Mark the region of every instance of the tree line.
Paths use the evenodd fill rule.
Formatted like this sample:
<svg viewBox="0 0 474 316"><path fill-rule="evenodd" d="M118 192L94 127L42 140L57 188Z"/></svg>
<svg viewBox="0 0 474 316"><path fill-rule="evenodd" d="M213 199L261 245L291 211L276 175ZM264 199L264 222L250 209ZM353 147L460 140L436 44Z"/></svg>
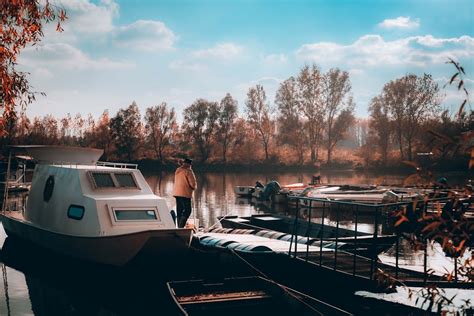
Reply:
<svg viewBox="0 0 474 316"><path fill-rule="evenodd" d="M440 106L442 99L440 88L430 75L419 76L410 74L388 82L379 94L370 101L368 119L356 119L354 115L354 104L349 73L336 68L331 69L324 73L315 65L306 65L295 75L281 82L273 103L268 100L263 85L256 85L248 89L243 115L239 114L237 101L228 93L219 102L199 98L183 110L180 124L174 108L165 102L147 108L143 114L135 102L111 116L107 109L96 121L90 114L83 118L81 114L59 118L49 115L31 119L23 113L9 119L5 125L6 134L0 139L2 144L55 144L96 147L104 149L104 159L132 161L152 159L164 164L178 156L190 156L202 163L247 164L258 162L298 165L331 164L335 162L360 160L360 165L371 166L389 166L416 159L419 152L428 152L443 159L465 159L467 150L455 138L473 129L472 111L463 111L454 117ZM334 152L344 148L346 152L335 156Z"/></svg>

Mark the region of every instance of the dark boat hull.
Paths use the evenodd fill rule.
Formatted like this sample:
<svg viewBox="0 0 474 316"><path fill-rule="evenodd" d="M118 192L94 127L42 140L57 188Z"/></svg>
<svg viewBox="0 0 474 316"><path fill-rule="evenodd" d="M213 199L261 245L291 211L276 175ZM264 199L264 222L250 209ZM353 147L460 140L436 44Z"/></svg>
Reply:
<svg viewBox="0 0 474 316"><path fill-rule="evenodd" d="M204 315L208 316L215 315L350 315L350 314L326 303L261 277L240 277L208 282L200 280L169 282L167 283L170 293L182 315Z"/></svg>

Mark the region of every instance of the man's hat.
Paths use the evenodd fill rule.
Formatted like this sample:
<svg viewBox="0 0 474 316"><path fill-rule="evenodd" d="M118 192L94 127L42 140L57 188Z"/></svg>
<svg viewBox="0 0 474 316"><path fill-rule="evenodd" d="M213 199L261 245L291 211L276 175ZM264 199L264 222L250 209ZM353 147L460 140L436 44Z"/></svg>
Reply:
<svg viewBox="0 0 474 316"><path fill-rule="evenodd" d="M192 160L188 158L184 158L186 159L183 159L183 163L192 164Z"/></svg>

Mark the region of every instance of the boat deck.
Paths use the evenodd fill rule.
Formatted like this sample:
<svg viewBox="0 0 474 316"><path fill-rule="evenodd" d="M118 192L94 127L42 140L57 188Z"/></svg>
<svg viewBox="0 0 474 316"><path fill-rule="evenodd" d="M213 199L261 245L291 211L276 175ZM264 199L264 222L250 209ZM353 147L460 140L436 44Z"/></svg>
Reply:
<svg viewBox="0 0 474 316"><path fill-rule="evenodd" d="M214 245L233 249L240 246L239 250L244 249L247 245L246 249L257 249L260 251L272 251L272 252L288 254L289 252L291 241L280 240L244 233L215 233L212 232L208 233L197 234L203 244L210 246ZM309 246L307 250L311 253L319 253L321 249L319 246ZM300 252L306 252L307 248L306 246L300 246ZM323 252L329 251L329 252L333 251L332 249L322 248Z"/></svg>

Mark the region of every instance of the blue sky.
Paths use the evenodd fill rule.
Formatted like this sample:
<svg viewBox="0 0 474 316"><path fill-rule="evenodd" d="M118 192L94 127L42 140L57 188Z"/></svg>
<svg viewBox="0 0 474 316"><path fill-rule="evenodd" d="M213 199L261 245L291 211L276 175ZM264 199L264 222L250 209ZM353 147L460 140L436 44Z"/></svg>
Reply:
<svg viewBox="0 0 474 316"><path fill-rule="evenodd" d="M448 57L460 60L467 72L466 82L473 95L474 49L474 5L469 1L258 1L254 0L162 1L65 0L52 2L65 8L69 16L62 34L55 33L53 24L46 28L44 41L36 48L27 48L19 59L20 66L31 73L31 82L36 91L46 91L47 97L38 96L37 101L28 107L29 116L51 114L58 116L92 113L96 118L107 108L113 116L118 109L136 101L143 113L146 107L166 102L179 112L198 98L219 101L228 91L237 99L242 113L248 88L261 83L267 92L268 100L272 104L280 81L297 74L302 65L314 63L324 71L336 67L349 71L357 116L367 116L367 107L371 98L379 93L385 83L409 73L421 74L427 71L443 86L453 72L453 68L445 64ZM454 89L445 89L443 106L454 110L459 104L460 96Z"/></svg>

